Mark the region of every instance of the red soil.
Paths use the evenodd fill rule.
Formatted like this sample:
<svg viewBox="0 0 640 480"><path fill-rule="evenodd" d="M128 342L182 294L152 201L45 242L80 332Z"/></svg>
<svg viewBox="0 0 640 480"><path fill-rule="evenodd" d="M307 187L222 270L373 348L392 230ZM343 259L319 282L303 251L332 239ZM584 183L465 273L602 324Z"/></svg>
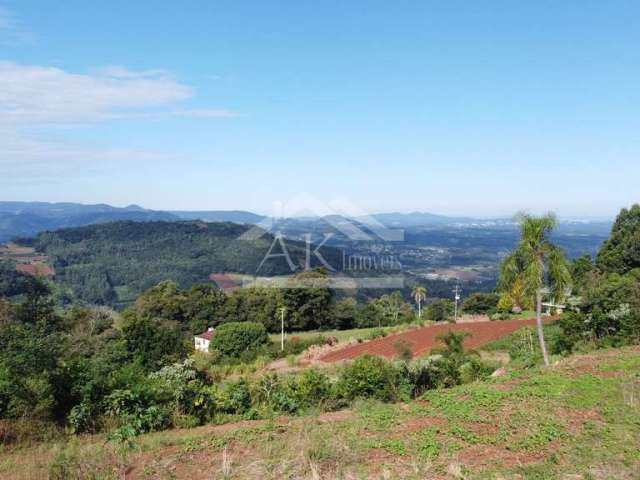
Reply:
<svg viewBox="0 0 640 480"><path fill-rule="evenodd" d="M37 277L48 277L54 275L54 270L45 264L35 263L20 263L15 266L17 271L25 274Z"/></svg>
<svg viewBox="0 0 640 480"><path fill-rule="evenodd" d="M471 349L476 348L510 334L525 326L535 325L536 321L534 317L534 319L518 320L491 321L461 324L451 324L447 323L429 326L379 338L365 343L349 346L343 349L331 352L319 359L324 362L334 362L353 359L361 355L368 354L382 356L389 358L397 356L395 345L399 340L404 340L411 345L414 357L429 353L433 348L442 346L437 337L450 331L461 332L466 332L470 334L464 341L464 347ZM559 317L545 317L544 322L555 321Z"/></svg>

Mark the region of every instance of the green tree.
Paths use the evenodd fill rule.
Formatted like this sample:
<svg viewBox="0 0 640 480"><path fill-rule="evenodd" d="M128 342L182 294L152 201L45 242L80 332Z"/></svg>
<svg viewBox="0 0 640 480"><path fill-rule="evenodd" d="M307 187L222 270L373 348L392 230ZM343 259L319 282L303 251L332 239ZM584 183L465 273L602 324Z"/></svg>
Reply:
<svg viewBox="0 0 640 480"><path fill-rule="evenodd" d="M196 334L204 331L210 326L215 326L222 320L222 316L227 297L221 290L214 286L209 284L197 284L184 291L184 298L183 313L185 321L188 325L190 332Z"/></svg>
<svg viewBox="0 0 640 480"><path fill-rule="evenodd" d="M500 296L494 293L474 293L465 299L462 305L462 309L465 313L478 314L491 314L496 310Z"/></svg>
<svg viewBox="0 0 640 480"><path fill-rule="evenodd" d="M421 306L422 302L426 300L427 291L425 287L421 286L414 287L412 292L412 296L417 305L418 309L418 317L421 318L422 312Z"/></svg>
<svg viewBox="0 0 640 480"><path fill-rule="evenodd" d="M385 319L385 324L399 324L401 319L407 319L411 317L413 311L410 305L404 300L400 291L395 291L390 294L385 294L372 302L379 310L381 314L378 317L379 322L378 326L381 326L380 319Z"/></svg>
<svg viewBox="0 0 640 480"><path fill-rule="evenodd" d="M523 308L531 307L536 304L536 298L540 295L542 287L548 287L555 303L564 301L571 279L568 263L561 249L552 243L549 236L558 223L553 213L540 217L534 217L523 213L519 217L521 231L520 240L514 252L507 256L502 263L499 287L502 295L511 297L515 304ZM545 364L549 364L540 316L538 315L537 329L542 351L545 358ZM522 292L523 304L518 305L514 292Z"/></svg>
<svg viewBox="0 0 640 480"><path fill-rule="evenodd" d="M172 281L166 280L146 290L136 299L135 306L135 311L144 317L155 318L161 318L174 321L181 323L185 321L185 315L184 308L186 299L184 293L179 287L177 283Z"/></svg>
<svg viewBox="0 0 640 480"><path fill-rule="evenodd" d="M210 348L219 351L222 355L230 357L239 357L245 352L251 352L268 343L269 339L267 332L263 324L254 322L231 322L220 325L216 330L210 344Z"/></svg>
<svg viewBox="0 0 640 480"><path fill-rule="evenodd" d="M573 281L574 290L580 291L586 285L590 282L590 277L598 272L591 255L585 254L573 260L570 266L570 270Z"/></svg>
<svg viewBox="0 0 640 480"><path fill-rule="evenodd" d="M226 298L222 311L222 318L224 322L237 322L246 321L262 323L269 332L280 332L280 326L278 309L282 304L282 292L278 289L274 288L256 287L241 288L234 291Z"/></svg>
<svg viewBox="0 0 640 480"><path fill-rule="evenodd" d="M355 326L358 309L358 306L356 300L352 298L346 298L339 301L334 304L331 313L331 323L334 328L341 330L351 329Z"/></svg>
<svg viewBox="0 0 640 480"><path fill-rule="evenodd" d="M10 302L3 298L0 298L0 326L7 324L15 320L15 308Z"/></svg>
<svg viewBox="0 0 640 480"><path fill-rule="evenodd" d="M454 312L454 304L452 300L446 299L438 299L433 302L428 306L426 310L427 318L434 321L438 322L443 321L448 321L452 316Z"/></svg>
<svg viewBox="0 0 640 480"><path fill-rule="evenodd" d="M18 321L25 324L39 325L40 327L52 330L58 329L60 325L60 319L55 310L54 303L51 297L51 291L48 285L41 280L35 278L31 278L26 287L26 299L17 307L16 316Z"/></svg>
<svg viewBox="0 0 640 480"><path fill-rule="evenodd" d="M323 271L314 270L301 273L292 278L292 288L285 288L282 293L283 303L289 313L290 320L289 325L293 330L311 330L321 328L327 328L329 324L329 310L333 297L332 291L326 287L327 274Z"/></svg>
<svg viewBox="0 0 640 480"><path fill-rule="evenodd" d="M122 332L129 352L133 355L134 359L146 368L150 370L175 362L186 356L188 351L187 344L189 337L185 335L177 322L173 321L142 316L133 311L125 311L123 315L123 320Z"/></svg>
<svg viewBox="0 0 640 480"><path fill-rule="evenodd" d="M596 258L596 263L599 269L605 272L624 274L636 268L640 268L640 204L635 204L629 209L622 209L615 221L609 239L605 241Z"/></svg>
<svg viewBox="0 0 640 480"><path fill-rule="evenodd" d="M370 301L365 304L359 306L356 312L356 328L367 328L381 325L383 318L383 314L373 301Z"/></svg>
<svg viewBox="0 0 640 480"><path fill-rule="evenodd" d="M559 352L575 350L580 344L586 344L597 347L610 345L615 346L640 342L640 269L635 269L623 275L616 273L600 273L592 275L581 287L581 299L579 311L565 313L559 323L563 332L558 347Z"/></svg>

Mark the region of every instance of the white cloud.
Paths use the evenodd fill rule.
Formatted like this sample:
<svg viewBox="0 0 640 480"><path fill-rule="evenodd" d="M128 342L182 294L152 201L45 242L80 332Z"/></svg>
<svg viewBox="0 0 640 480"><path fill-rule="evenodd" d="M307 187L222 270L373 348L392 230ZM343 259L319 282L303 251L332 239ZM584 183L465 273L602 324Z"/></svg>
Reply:
<svg viewBox="0 0 640 480"><path fill-rule="evenodd" d="M0 62L0 123L5 124L23 125L46 124L50 125L98 122L137 113L146 109L166 106L192 97L193 92L191 88L178 82L168 74L162 71L142 72L131 72L121 67L117 74L102 71L94 74L79 74L67 72L59 68L16 64L12 62Z"/></svg>
<svg viewBox="0 0 640 480"><path fill-rule="evenodd" d="M169 73L163 70L133 71L121 66L109 66L86 73L72 73L56 67L20 64L8 61L0 61L0 143L2 147L0 162L4 175L28 176L36 167L55 172L63 163L67 166L90 163L111 162L117 160L149 160L167 156L134 148L109 148L46 140L47 128L91 125L120 118L161 118L169 116L208 118L238 116L233 112L222 109L204 109L176 108L180 103L193 97L194 93L192 88L179 82ZM33 127L41 132L39 137L33 137Z"/></svg>
<svg viewBox="0 0 640 480"><path fill-rule="evenodd" d="M145 160L159 160L169 158L165 155L141 149L129 148L114 148L84 145L67 142L59 142L55 143L19 133L13 130L0 130L0 138L2 142L2 154L0 158L0 165L16 165L34 167L45 167L57 162L77 163L103 161L112 161L132 159Z"/></svg>

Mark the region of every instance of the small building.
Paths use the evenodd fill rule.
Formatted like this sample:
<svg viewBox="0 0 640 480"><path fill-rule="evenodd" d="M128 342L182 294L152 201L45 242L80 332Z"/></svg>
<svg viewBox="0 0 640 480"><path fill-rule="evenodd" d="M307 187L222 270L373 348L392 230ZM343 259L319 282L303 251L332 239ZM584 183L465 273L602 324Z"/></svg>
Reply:
<svg viewBox="0 0 640 480"><path fill-rule="evenodd" d="M194 337L195 345L195 350L198 351L208 353L209 351L209 345L211 339L215 333L215 329L213 327L209 327L206 332L199 334Z"/></svg>

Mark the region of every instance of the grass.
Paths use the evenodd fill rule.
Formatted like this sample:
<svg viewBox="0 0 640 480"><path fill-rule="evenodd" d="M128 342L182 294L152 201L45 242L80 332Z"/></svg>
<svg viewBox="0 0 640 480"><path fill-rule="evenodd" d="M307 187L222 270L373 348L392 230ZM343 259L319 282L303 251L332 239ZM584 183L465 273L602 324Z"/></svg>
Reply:
<svg viewBox="0 0 640 480"><path fill-rule="evenodd" d="M513 362L511 368L537 365L541 365L543 361L535 326L529 326L518 329L516 332L489 343L481 347L481 350L485 352L505 352L509 354L510 358ZM552 346L561 335L562 331L557 322L543 325L544 336L548 349L553 350ZM553 358L554 361L559 358Z"/></svg>
<svg viewBox="0 0 640 480"><path fill-rule="evenodd" d="M524 310L518 313L510 315L510 319L528 319L535 318L536 316L536 311L532 310Z"/></svg>
<svg viewBox="0 0 640 480"><path fill-rule="evenodd" d="M91 436L57 444L48 443L4 452L0 461L0 479L53 478L78 478L114 479L128 470L127 478L200 478L205 470L209 478L402 478L529 479L636 479L640 465L640 347L614 349L569 358L552 368L535 367L514 371L502 377L445 390L428 391L422 398L407 404L383 404L373 401L357 401L352 410L333 420L324 417L280 418L270 421L245 422L234 426L209 426L144 435L138 438L134 447L123 451L102 436Z"/></svg>
<svg viewBox="0 0 640 480"><path fill-rule="evenodd" d="M381 330L388 334L396 333L416 326L415 322L414 324L405 324L394 326L362 328L358 328L345 330L318 330L299 332L289 332L285 333L285 341L293 337L298 337L303 340L313 338L319 335L327 337L336 337L340 343L348 342L352 340L366 340L376 331ZM534 318L536 314L534 311L524 311L517 314L513 314L510 318L515 319L527 319ZM281 337L279 333L270 334L271 340L276 343L280 342ZM429 322L425 320L425 326Z"/></svg>
<svg viewBox="0 0 640 480"><path fill-rule="evenodd" d="M374 332L380 329L387 333L392 333L401 329L407 326L393 326L391 327L377 327L343 330L317 330L301 332L294 332L286 333L285 341L294 337L298 337L303 340L313 338L319 335L326 337L336 337L340 343L347 342L351 340L366 339ZM273 342L280 342L280 334L271 334L270 337Z"/></svg>

